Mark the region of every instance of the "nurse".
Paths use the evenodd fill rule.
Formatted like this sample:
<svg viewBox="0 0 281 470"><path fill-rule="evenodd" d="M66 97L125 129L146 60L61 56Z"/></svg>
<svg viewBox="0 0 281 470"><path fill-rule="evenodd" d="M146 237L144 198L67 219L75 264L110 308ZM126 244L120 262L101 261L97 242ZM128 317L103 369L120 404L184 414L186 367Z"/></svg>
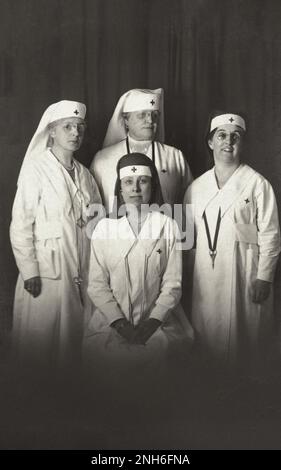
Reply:
<svg viewBox="0 0 281 470"><path fill-rule="evenodd" d="M143 154L133 153L123 156L119 161L117 167L117 181L115 187L118 217L104 219L99 222L92 236L91 257L88 293L96 308L86 331L84 339L84 359L87 369L97 370L99 374L115 377L119 383L131 372L130 377L141 377L149 370L155 371L167 366L169 362L184 357L189 350L193 335L191 328L180 305L182 272L182 257L177 226L174 220L156 210L157 205L162 205L162 196L157 171L151 159Z"/></svg>
<svg viewBox="0 0 281 470"><path fill-rule="evenodd" d="M68 366L72 368L79 363L84 317L91 305L86 292L90 243L86 233L86 226L88 219L88 208L92 204L101 202L100 194L94 179L88 170L73 157L82 144L86 125L85 120L86 108L84 104L74 101L65 100L53 104L46 109L26 152L19 178L17 191L14 203L10 231L11 243L19 272L14 303L13 352L18 363L27 367L38 367L45 371Z"/></svg>
<svg viewBox="0 0 281 470"><path fill-rule="evenodd" d="M243 116L232 113L222 112L211 115L208 131L207 144L213 156L214 162L213 168L194 181L185 194L184 205L193 204L195 213L195 260L193 276L192 320L199 342L209 356L224 364L239 365L251 369L265 353L264 347L272 318L272 283L280 249L280 234L276 201L272 187L266 179L242 160L243 145L246 133L246 125Z"/></svg>
<svg viewBox="0 0 281 470"><path fill-rule="evenodd" d="M147 155L155 165L159 176L164 202L171 205L181 204L185 192L193 178L188 164L181 151L164 143L164 103L163 88L154 90L144 89L132 89L120 97L108 127L102 150L97 153L92 162L90 170L96 179L106 209L109 214L113 210L114 201L114 186L116 178L115 170L119 159L125 154L134 153L141 153Z"/></svg>

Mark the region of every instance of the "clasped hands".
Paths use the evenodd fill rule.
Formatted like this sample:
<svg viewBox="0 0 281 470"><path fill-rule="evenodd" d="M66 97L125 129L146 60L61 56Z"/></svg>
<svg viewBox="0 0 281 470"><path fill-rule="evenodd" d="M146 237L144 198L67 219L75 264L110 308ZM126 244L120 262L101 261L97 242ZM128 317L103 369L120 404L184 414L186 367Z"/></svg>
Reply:
<svg viewBox="0 0 281 470"><path fill-rule="evenodd" d="M145 345L149 339L155 332L158 329L162 322L158 320L153 318L148 319L143 321L135 328L128 320L124 319L119 319L112 323L111 325L122 337L126 339L128 343L133 344Z"/></svg>

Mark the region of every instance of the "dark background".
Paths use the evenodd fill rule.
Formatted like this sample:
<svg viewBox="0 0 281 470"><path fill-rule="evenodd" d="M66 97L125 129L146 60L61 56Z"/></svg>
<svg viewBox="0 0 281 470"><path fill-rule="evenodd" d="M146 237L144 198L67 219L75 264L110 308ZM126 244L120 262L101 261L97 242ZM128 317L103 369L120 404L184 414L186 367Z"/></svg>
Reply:
<svg viewBox="0 0 281 470"><path fill-rule="evenodd" d="M212 108L229 109L245 112L249 121L248 145L245 160L270 180L281 207L281 0L0 0L0 163L1 167L0 232L1 273L0 304L1 308L0 329L5 330L11 326L11 308L17 271L10 248L8 229L18 173L25 151L45 108L52 103L63 99L78 100L87 104L88 134L79 159L88 166L94 154L101 146L111 114L120 95L131 88L165 88L165 108L166 142L183 150L196 177L206 170L207 157L203 141L208 114ZM280 285L280 273L275 282Z"/></svg>
<svg viewBox="0 0 281 470"><path fill-rule="evenodd" d="M207 156L204 145L205 128L211 108L238 110L248 115L249 129L245 160L272 182L280 208L281 205L281 0L0 0L0 225L0 353L8 350L6 341L12 322L12 304L17 272L10 246L8 230L18 174L25 151L46 107L62 99L78 100L87 104L88 135L78 158L88 166L94 154L101 146L111 114L120 95L131 88L165 88L165 102L166 142L183 150L196 177L207 169ZM59 398L53 391L53 382L47 390L48 397L42 396L42 390L25 390L13 381L13 373L5 386L5 361L0 360L0 405L1 409L0 448L166 448L280 448L281 422L280 394L281 390L280 361L276 353L276 368L269 383L241 382L219 387L221 379L211 375L204 385L200 378L200 368L190 368L175 389L177 393L169 403L172 409L147 420L146 414L139 429L143 401L139 405L139 417L127 415L126 428L122 419L105 421L108 402L98 403L95 412L89 412L90 405L95 403L95 396L85 398L85 416L68 390ZM281 297L281 270L279 265L276 280L276 338L278 338ZM145 390L143 400L150 396L150 390Z"/></svg>

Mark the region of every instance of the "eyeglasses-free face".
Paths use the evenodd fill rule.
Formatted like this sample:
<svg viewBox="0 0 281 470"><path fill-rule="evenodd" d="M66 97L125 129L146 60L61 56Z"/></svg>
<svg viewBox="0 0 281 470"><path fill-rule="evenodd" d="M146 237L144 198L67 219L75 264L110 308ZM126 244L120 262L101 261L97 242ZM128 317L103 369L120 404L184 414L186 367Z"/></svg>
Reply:
<svg viewBox="0 0 281 470"><path fill-rule="evenodd" d="M125 204L132 204L136 206L140 206L142 204L146 204L150 203L152 186L151 185L151 176L141 175L137 176L132 174L132 176L128 176L121 179L121 193L123 200Z"/></svg>

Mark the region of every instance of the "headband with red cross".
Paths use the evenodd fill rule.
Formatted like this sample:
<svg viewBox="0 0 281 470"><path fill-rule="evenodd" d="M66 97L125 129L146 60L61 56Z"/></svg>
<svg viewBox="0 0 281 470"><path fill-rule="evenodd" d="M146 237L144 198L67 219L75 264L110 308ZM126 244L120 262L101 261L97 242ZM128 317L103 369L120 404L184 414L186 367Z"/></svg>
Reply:
<svg viewBox="0 0 281 470"><path fill-rule="evenodd" d="M136 175L137 176L150 176L151 178L152 174L151 171L149 167L144 165L135 165L131 166L126 166L120 169L120 179L124 178L125 177Z"/></svg>
<svg viewBox="0 0 281 470"><path fill-rule="evenodd" d="M230 124L236 125L240 127L245 131L246 131L246 126L245 121L241 116L234 114L224 114L216 116L212 119L210 127L210 132L211 132L218 127L225 125Z"/></svg>

